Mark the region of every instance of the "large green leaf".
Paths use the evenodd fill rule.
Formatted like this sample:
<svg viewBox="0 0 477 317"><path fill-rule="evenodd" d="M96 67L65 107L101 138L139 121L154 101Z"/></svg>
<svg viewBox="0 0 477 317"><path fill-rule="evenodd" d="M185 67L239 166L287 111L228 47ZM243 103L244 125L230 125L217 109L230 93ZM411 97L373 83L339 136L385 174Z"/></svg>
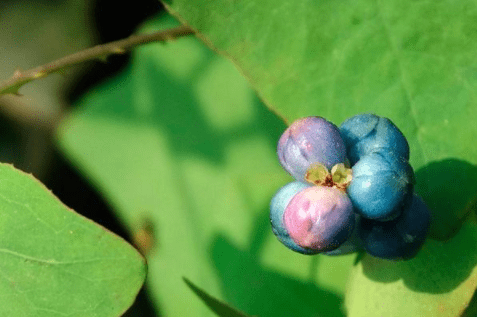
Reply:
<svg viewBox="0 0 477 317"><path fill-rule="evenodd" d="M69 209L64 205L36 179L8 165L0 164L0 237L0 316L60 317L65 316L87 316L110 317L119 316L131 305L145 278L146 268L144 260L135 249L119 237Z"/></svg>
<svg viewBox="0 0 477 317"><path fill-rule="evenodd" d="M93 91L80 102L78 109L61 126L58 135L60 145L65 153L96 185L114 207L132 232L143 232L142 223L149 223L147 232L155 234L156 242L148 255L150 291L164 316L212 316L210 310L198 300L181 279L186 276L215 296L249 315L270 316L341 316L342 295L354 256L332 257L319 256L311 257L295 253L282 246L272 234L269 221L269 202L274 193L291 179L279 165L275 151L277 139L286 126L260 103L246 81L228 61L216 55L192 37L164 44L153 44L139 48L134 52L132 64L125 72ZM178 25L170 21L162 23L151 22L144 28L145 32Z"/></svg>
<svg viewBox="0 0 477 317"><path fill-rule="evenodd" d="M292 0L287 1L257 0L236 1L164 0L169 10L198 30L204 41L229 57L247 77L267 105L289 122L302 116L321 115L338 124L348 117L363 112L373 112L392 119L404 133L411 145L411 163L415 169L427 168L429 164L448 158L463 160L471 164L477 164L477 149L474 145L474 139L477 134L477 29L477 4L470 0L461 1L456 5L443 1L376 1L372 0L348 1L314 1ZM448 239L458 228L466 212L459 210L444 210L438 207L434 211L434 223L431 233L433 238ZM426 202L437 206L428 197L432 192L434 175L418 178L418 190ZM473 190L461 199L469 203L477 197L475 184ZM455 185L446 183L446 190Z"/></svg>
<svg viewBox="0 0 477 317"><path fill-rule="evenodd" d="M338 124L355 113L370 112L391 118L403 132L409 141L411 149L411 163L416 170L417 180L416 190L431 208L433 220L430 234L432 238L446 240L456 234L477 200L476 164L477 160L477 148L474 144L477 133L477 23L477 5L475 1L465 0L456 4L443 1L369 1L314 1L292 0L286 1L256 0L234 1L164 0L169 11L197 30L205 42L231 59L248 79L266 104L288 122L307 115L321 115ZM391 290L378 282L371 293L362 292L359 287L354 287L350 296L355 297L353 292L368 294L360 297L369 308L379 304L388 305L383 299L393 298ZM427 263L418 261L399 264L415 273L428 270ZM469 300L468 296L454 297L449 293L441 296L459 307L465 306ZM405 296L419 302L426 301L406 286L401 289ZM468 244L452 245L462 252L474 252ZM454 252L449 245L442 245L443 256ZM361 264L366 268L370 263L365 261Z"/></svg>

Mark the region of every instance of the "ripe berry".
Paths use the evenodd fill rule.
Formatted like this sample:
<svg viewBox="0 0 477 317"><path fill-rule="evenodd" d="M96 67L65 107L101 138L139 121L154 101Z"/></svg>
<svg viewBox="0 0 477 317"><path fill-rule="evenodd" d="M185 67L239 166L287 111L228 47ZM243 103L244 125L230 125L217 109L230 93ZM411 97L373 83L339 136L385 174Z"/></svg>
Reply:
<svg viewBox="0 0 477 317"><path fill-rule="evenodd" d="M301 191L293 197L286 208L283 216L284 226L289 235L297 245L305 249L314 250L315 253L329 251L336 249L346 241L352 234L355 224L355 216L351 202L346 193L334 187L316 186L312 186Z"/></svg>
<svg viewBox="0 0 477 317"><path fill-rule="evenodd" d="M292 250L305 254L322 253L328 255L338 255L350 253L364 249L372 255L387 259L409 259L415 256L424 243L430 224L430 214L423 201L412 193L415 181L413 169L409 164L409 145L400 130L388 119L371 114L361 114L346 120L339 129L333 124L320 117L308 117L295 121L284 133L279 140L277 151L281 164L297 181L282 187L273 198L271 202L270 218L273 232L282 243ZM352 171L347 164L351 163Z"/></svg>
<svg viewBox="0 0 477 317"><path fill-rule="evenodd" d="M363 244L359 235L359 224L361 220L359 215L355 214L355 227L349 239L347 240L336 249L331 251L326 252L322 253L329 256L346 255L352 253L363 250L364 248Z"/></svg>
<svg viewBox="0 0 477 317"><path fill-rule="evenodd" d="M270 219L273 232L280 242L281 242L290 249L303 254L312 254L317 253L312 250L306 249L297 245L290 237L284 226L283 217L286 208L293 197L301 191L312 186L309 184L295 181L284 186L279 190L271 200L270 209Z"/></svg>
<svg viewBox="0 0 477 317"><path fill-rule="evenodd" d="M420 197L414 195L411 204L404 208L401 215L392 221L382 222L363 218L359 228L359 234L368 253L376 257L394 260L405 260L413 258L424 244L430 225L430 213L426 206Z"/></svg>
<svg viewBox="0 0 477 317"><path fill-rule="evenodd" d="M340 125L340 131L343 139L346 145L348 158L352 166L361 159L360 158L372 152L382 151L404 159L409 161L409 146L406 139L402 133L389 119L377 116L373 114L362 114L351 117Z"/></svg>
<svg viewBox="0 0 477 317"><path fill-rule="evenodd" d="M366 218L385 221L395 218L400 214L402 205L411 200L414 183L414 172L408 162L391 154L381 151L369 154L361 158L352 168L353 173L353 177L347 189L347 192L355 208L356 212Z"/></svg>
<svg viewBox="0 0 477 317"><path fill-rule="evenodd" d="M302 181L309 166L314 163L322 163L329 171L335 165L339 163L344 163L346 159L346 149L345 144L341 137L339 130L335 125L320 117L307 117L298 120L288 127L281 137L278 143L277 152L280 162L284 169L292 175L297 180Z"/></svg>

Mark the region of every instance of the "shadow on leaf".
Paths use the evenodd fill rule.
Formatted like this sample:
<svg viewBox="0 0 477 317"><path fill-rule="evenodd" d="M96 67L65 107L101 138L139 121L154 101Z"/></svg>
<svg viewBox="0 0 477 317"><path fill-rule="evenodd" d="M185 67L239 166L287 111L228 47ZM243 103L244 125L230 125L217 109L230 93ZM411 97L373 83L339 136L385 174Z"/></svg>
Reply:
<svg viewBox="0 0 477 317"><path fill-rule="evenodd" d="M451 291L457 287L470 276L474 268L477 264L477 225L469 223L463 226L457 235L449 241L445 242L428 240L422 249L415 258L407 261L395 262L380 259L367 255L361 260L364 274L369 278L375 281L386 283L395 281L402 279L406 286L411 289L418 292L433 293L443 293Z"/></svg>
<svg viewBox="0 0 477 317"><path fill-rule="evenodd" d="M464 161L453 159L448 159L431 163L416 172L417 183L416 190L426 203L431 211L432 215L431 236L416 257L408 261L396 262L380 259L367 255L360 259L364 274L372 280L384 283L393 282L402 279L407 287L417 292L434 293L443 293L451 291L457 287L471 275L474 268L477 264L477 224L469 222L463 226L464 221L474 205L477 194L477 167ZM445 240L447 241L436 241L431 239Z"/></svg>
<svg viewBox="0 0 477 317"><path fill-rule="evenodd" d="M316 317L321 316L332 317L345 316L342 310L343 298L335 293L318 287L315 283L316 274L320 264L320 256L313 256L311 263L301 269L309 272L309 282L297 280L288 275L264 267L260 262L264 245L268 237L272 236L269 215L269 207L268 203L255 211L254 225L250 233L248 248L244 250L234 245L225 235L217 234L213 241L210 251L213 262L222 285L223 292L228 302L250 314L262 317L273 316L291 316ZM253 210L257 208L253 202L250 184L238 180L237 187L248 210Z"/></svg>
<svg viewBox="0 0 477 317"><path fill-rule="evenodd" d="M417 182L415 190L423 199L429 208L432 214L432 221L430 233L430 238L443 241L448 239L455 235L458 231L466 217L472 209L473 205L477 202L477 166L461 160L453 159L444 160L430 163L416 172L416 176Z"/></svg>
<svg viewBox="0 0 477 317"><path fill-rule="evenodd" d="M468 306L464 311L461 316L462 317L473 317L477 316L477 289L474 293L472 298Z"/></svg>
<svg viewBox="0 0 477 317"><path fill-rule="evenodd" d="M214 241L212 249L212 258L216 267L218 274L221 279L224 292L229 301L238 307L246 307L249 314L257 315L263 317L276 316L322 316L331 317L344 315L340 310L342 299L338 296L328 291L322 290L312 283L301 282L286 275L263 268L249 252L240 249L235 246L224 236L218 235Z"/></svg>

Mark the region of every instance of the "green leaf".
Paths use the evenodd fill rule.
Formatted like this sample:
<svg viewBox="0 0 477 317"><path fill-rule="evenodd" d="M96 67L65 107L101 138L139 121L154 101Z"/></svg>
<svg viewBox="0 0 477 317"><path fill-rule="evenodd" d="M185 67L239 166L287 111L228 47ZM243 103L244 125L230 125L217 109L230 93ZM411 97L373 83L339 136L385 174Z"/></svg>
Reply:
<svg viewBox="0 0 477 317"><path fill-rule="evenodd" d="M477 166L462 160L454 159L447 159L436 161L429 164L424 168L419 169L416 173L417 180L427 180L427 183L419 182L416 187L416 191L425 198L428 206L433 211L433 225L430 233L432 237L443 240L457 233L462 223L475 207L477 202Z"/></svg>
<svg viewBox="0 0 477 317"><path fill-rule="evenodd" d="M248 314L262 316L341 316L342 296L354 255L340 257L304 256L291 251L279 243L272 233L269 220L269 202L274 193L291 179L280 166L276 154L276 142L286 126L262 105L240 73L226 60L216 55L191 36L166 44L152 44L135 49L131 66L122 74L94 90L83 99L69 118L63 122L58 132L59 144L64 152L94 183L118 212L119 216L133 233L143 232L143 223L150 218L155 243L148 255L150 292L164 316L210 316L214 314L183 285L182 277L186 276L200 285L207 285L208 291ZM141 29L145 32L176 26L177 22L151 22Z"/></svg>
<svg viewBox="0 0 477 317"><path fill-rule="evenodd" d="M346 299L346 304L349 317L358 316L434 316L459 316L464 312L472 298L477 285L477 225L472 223L466 223L456 236L448 242L443 242L428 240L416 258L403 262L395 262L378 259L367 255L353 268Z"/></svg>
<svg viewBox="0 0 477 317"><path fill-rule="evenodd" d="M477 315L477 291L475 291L473 296L467 308L465 309L460 317L472 317Z"/></svg>
<svg viewBox="0 0 477 317"><path fill-rule="evenodd" d="M403 132L411 146L411 163L417 174L417 191L431 208L433 215L431 237L446 240L456 233L475 204L477 197L476 177L477 150L475 139L477 132L477 34L476 29L477 3L467 0L451 6L442 1L308 1L297 0L283 1L231 1L165 0L168 10L196 29L205 42L231 59L252 84L265 103L289 123L298 118L311 115L323 116L337 124L357 113L370 112L390 118ZM438 303L431 287L414 292L408 283L396 282L392 284L373 283L364 278L358 278L349 293L349 316L383 312L378 305L395 308L382 314L386 316L404 311L403 316L422 316L420 308ZM472 276L450 274L455 283L445 283L447 292L439 297L440 303L449 302L456 312L463 307L476 287ZM447 244L441 244L439 257L458 252L474 258L476 250L467 243L456 244L453 239ZM421 282L431 281L435 266L424 262L411 277L419 273L430 278ZM476 264L472 261L463 263L456 257L452 268L458 272L472 270ZM390 275L397 267L404 271L412 271L410 266L424 258L426 248L417 260L389 267ZM398 288L401 293L395 292L386 286ZM366 259L359 267L368 265ZM403 301L394 295L402 294ZM454 297L453 288L460 297ZM464 291L457 282L465 286Z"/></svg>
<svg viewBox="0 0 477 317"><path fill-rule="evenodd" d="M146 265L143 259L136 250L122 239L89 220L79 215L64 205L38 181L31 176L15 169L10 165L0 164L0 236L0 316L54 316L121 316L133 302L145 278Z"/></svg>
<svg viewBox="0 0 477 317"><path fill-rule="evenodd" d="M219 316L224 317L246 317L248 316L232 307L222 302L208 294L203 290L199 288L186 278L183 278L184 281L191 290L215 313Z"/></svg>
<svg viewBox="0 0 477 317"><path fill-rule="evenodd" d="M477 40L477 5L475 1L465 0L451 6L445 1L414 1L410 0L374 1L369 0L351 1L313 1L293 0L287 1L255 0L237 1L164 0L168 9L198 31L205 42L231 59L248 79L266 104L289 123L298 118L313 115L323 116L337 124L358 113L371 112L391 119L403 132L410 144L412 166L417 170L426 169L442 159L458 159L473 165L477 164L477 148L474 144L477 133ZM462 209L452 208L443 214L442 210L432 210L435 215L431 236L440 239L447 239L458 229L464 217ZM433 181L437 176L423 172L418 180L418 191L429 205L439 205L427 196L434 186ZM462 192L459 200L469 204L477 198L477 190ZM452 191L453 183L446 183L444 191Z"/></svg>

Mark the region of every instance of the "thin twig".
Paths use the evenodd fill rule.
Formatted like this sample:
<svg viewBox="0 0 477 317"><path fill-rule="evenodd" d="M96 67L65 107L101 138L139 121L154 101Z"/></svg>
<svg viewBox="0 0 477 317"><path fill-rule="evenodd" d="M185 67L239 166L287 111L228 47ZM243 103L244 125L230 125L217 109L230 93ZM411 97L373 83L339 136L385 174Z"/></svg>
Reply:
<svg viewBox="0 0 477 317"><path fill-rule="evenodd" d="M193 30L189 27L185 25L163 31L156 32L151 34L137 35L133 35L125 39L120 40L101 45L99 45L77 52L41 66L25 71L16 70L11 78L0 83L0 96L6 94L19 94L18 89L25 84L31 81L45 77L52 73L59 72L69 67L88 61L96 59L104 59L113 54L122 54L136 46L152 42L172 40L176 38L188 35L193 34Z"/></svg>

